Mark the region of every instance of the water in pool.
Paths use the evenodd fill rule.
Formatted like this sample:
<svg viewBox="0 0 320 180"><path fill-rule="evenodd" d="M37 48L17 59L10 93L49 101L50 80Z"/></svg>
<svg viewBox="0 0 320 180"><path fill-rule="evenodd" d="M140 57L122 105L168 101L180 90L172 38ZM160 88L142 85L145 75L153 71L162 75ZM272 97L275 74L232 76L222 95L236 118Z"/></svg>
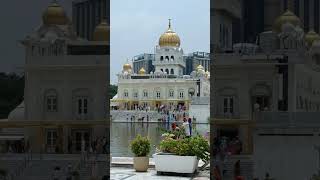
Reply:
<svg viewBox="0 0 320 180"><path fill-rule="evenodd" d="M152 146L150 156L155 152L155 146L153 145L158 145L161 138L162 130L168 127L168 124L164 123L128 123L112 122L111 126L110 143L111 153L112 157L134 157L130 149L130 143L139 133L143 136L147 136L150 138ZM203 135L209 130L209 124L194 124L194 130Z"/></svg>

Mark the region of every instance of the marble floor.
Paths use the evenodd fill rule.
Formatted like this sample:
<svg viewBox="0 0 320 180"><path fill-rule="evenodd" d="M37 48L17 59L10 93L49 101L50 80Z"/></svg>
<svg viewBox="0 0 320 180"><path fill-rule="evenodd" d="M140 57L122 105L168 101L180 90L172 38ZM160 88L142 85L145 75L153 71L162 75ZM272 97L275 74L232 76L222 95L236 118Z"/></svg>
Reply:
<svg viewBox="0 0 320 180"><path fill-rule="evenodd" d="M110 175L111 175L110 179L113 180L158 180L209 180L209 176L205 177L202 172L196 177L185 177L175 176L161 175L157 175L155 169L151 168L149 168L148 172L135 172L132 168L116 167L112 167L111 170Z"/></svg>

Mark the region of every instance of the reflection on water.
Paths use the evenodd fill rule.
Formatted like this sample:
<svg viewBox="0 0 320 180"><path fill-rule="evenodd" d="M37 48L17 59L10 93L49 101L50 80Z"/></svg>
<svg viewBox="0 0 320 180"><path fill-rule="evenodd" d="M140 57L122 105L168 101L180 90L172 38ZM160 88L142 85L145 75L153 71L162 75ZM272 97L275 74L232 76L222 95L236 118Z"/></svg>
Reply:
<svg viewBox="0 0 320 180"><path fill-rule="evenodd" d="M111 155L114 157L133 157L130 148L130 142L134 139L136 135L140 134L143 136L148 136L151 141L151 147L152 145L150 156L156 151L154 145L158 146L162 133L161 129L168 128L169 124L165 123L117 123L113 122L111 125L110 144ZM197 131L200 134L204 135L209 129L209 124L193 124L194 128L193 132Z"/></svg>

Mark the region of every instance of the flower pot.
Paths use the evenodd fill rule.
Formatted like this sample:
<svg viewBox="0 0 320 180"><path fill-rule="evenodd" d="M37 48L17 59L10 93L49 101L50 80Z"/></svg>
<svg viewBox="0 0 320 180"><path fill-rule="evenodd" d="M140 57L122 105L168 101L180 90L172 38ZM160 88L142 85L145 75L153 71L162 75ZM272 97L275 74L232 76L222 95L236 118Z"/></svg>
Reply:
<svg viewBox="0 0 320 180"><path fill-rule="evenodd" d="M199 160L198 159L196 156L180 156L172 154L164 153L157 153L153 155L155 163L155 168L157 172L164 172L181 173L190 174L194 173L197 169Z"/></svg>
<svg viewBox="0 0 320 180"><path fill-rule="evenodd" d="M149 164L149 157L134 157L133 161L134 163L133 165L135 170L138 172L146 172L148 168Z"/></svg>

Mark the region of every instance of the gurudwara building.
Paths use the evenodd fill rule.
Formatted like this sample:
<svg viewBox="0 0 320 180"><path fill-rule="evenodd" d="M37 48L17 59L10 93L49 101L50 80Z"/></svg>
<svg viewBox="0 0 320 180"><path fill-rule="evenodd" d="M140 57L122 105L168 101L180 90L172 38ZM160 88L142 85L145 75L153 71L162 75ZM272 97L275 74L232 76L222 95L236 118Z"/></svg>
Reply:
<svg viewBox="0 0 320 180"><path fill-rule="evenodd" d="M260 33L256 44L241 43L233 44L232 51L221 51L217 50L214 54L214 60L211 70L214 77L213 97L214 101L212 108L214 131L215 137L225 139L227 143L234 138L240 138L242 142L241 152L227 154L228 159L224 162L213 159L212 165L220 166L223 179L233 179L238 175L243 175L245 179L264 178L266 173L270 174L273 179L292 179L296 180L309 178L319 170L318 161L319 143L320 138L319 134L320 126L319 120L320 116L320 67L320 36L312 30L305 32L301 21L291 10L287 10L275 20L272 30ZM233 145L230 143L231 150Z"/></svg>
<svg viewBox="0 0 320 180"><path fill-rule="evenodd" d="M108 108L107 99L107 88L106 84L108 75L109 41L109 28L106 22L102 22L97 26L93 35L93 41L90 41L78 38L72 28L72 24L63 9L55 0L47 7L42 16L43 24L31 34L21 41L25 48L25 80L24 101L15 109L10 113L8 119L0 121L1 134L8 134L10 140L22 140L28 143L32 152L39 153L77 153L84 150L88 151L92 142L99 137L103 137L108 138L107 133L106 109ZM4 147L9 144L4 143L2 147L2 151L7 151L9 147Z"/></svg>
<svg viewBox="0 0 320 180"><path fill-rule="evenodd" d="M180 46L181 43L178 34L173 31L169 20L169 26L166 32L161 35L159 39L159 43L155 49L155 57L153 62L154 72L146 73L145 69L141 68L138 73L133 73L132 66L128 63L123 65L123 69L121 73L118 74L118 93L111 101L112 105L121 110L132 110L138 107L150 107L151 111L163 106L174 108L180 105L186 107L187 110L193 98L210 97L210 73L204 70L203 65L198 65L194 71L189 75L185 75L184 71L186 67L186 63L183 57L183 50Z"/></svg>

